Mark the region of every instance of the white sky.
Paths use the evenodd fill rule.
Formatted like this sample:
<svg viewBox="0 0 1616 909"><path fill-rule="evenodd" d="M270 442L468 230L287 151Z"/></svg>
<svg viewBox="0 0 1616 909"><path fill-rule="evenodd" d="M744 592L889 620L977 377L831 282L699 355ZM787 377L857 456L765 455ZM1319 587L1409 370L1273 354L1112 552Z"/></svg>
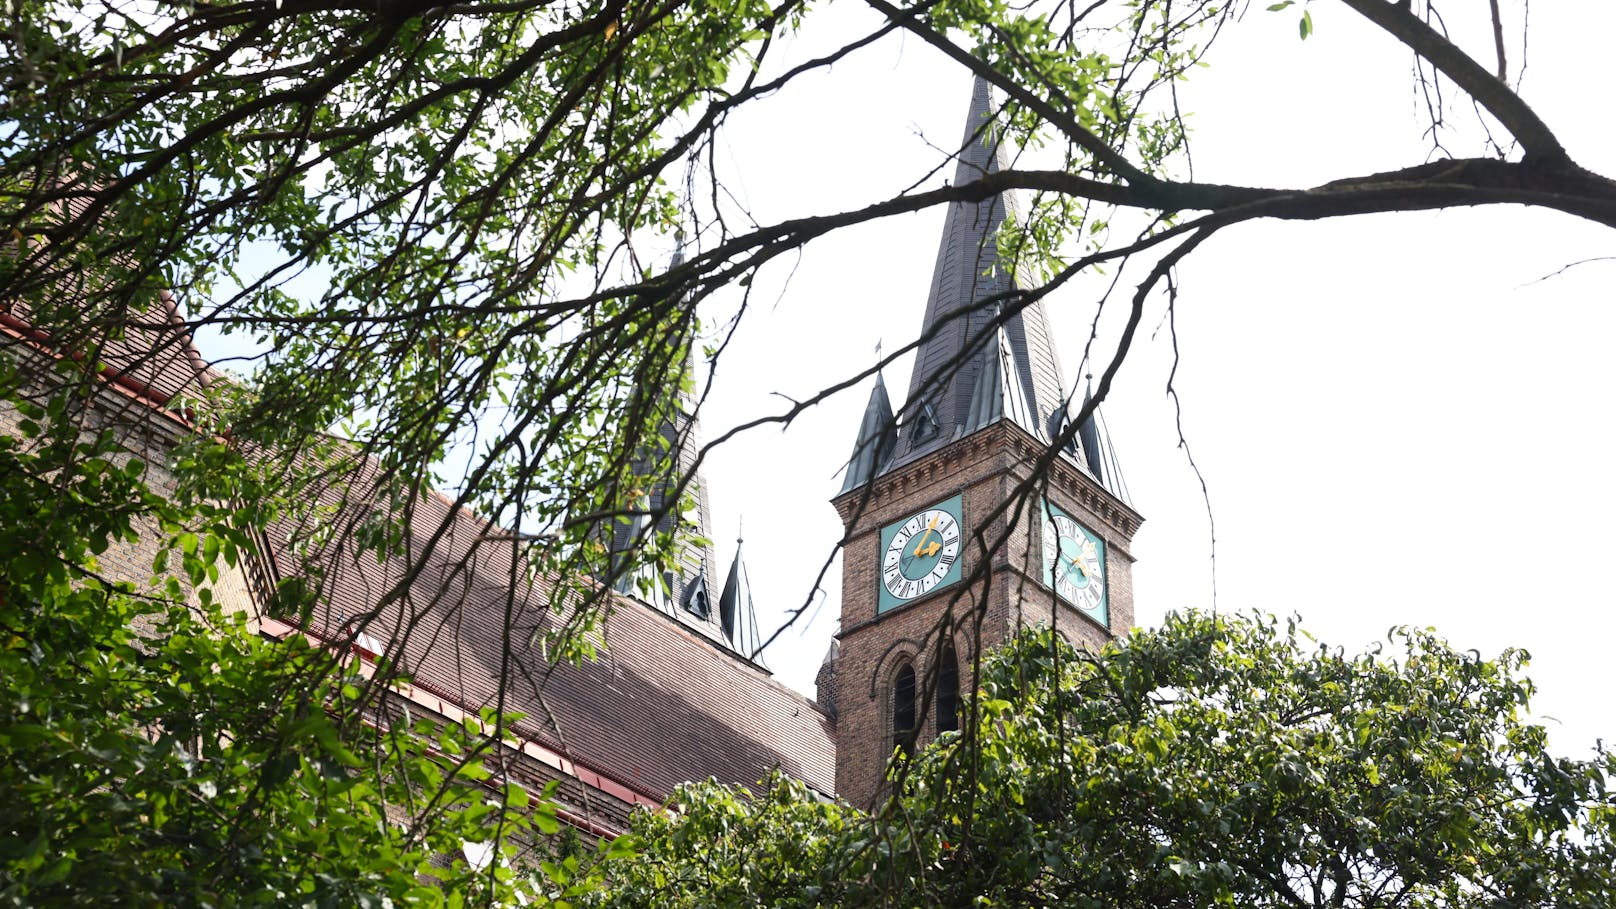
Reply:
<svg viewBox="0 0 1616 909"><path fill-rule="evenodd" d="M1457 647L1492 655L1508 645L1526 648L1556 749L1576 755L1616 729L1610 669L1616 498L1608 451L1616 312L1610 307L1616 261L1584 264L1539 284L1535 280L1580 259L1616 255L1611 231L1540 210L1493 209L1237 226L1206 243L1180 270L1179 328L1184 429L1208 483L1217 527L1217 608L1301 614L1314 635L1357 651L1399 624L1432 625ZM1253 12L1225 33L1207 68L1180 89L1193 114L1198 179L1295 187L1422 162L1427 154L1407 53L1336 4L1313 2L1314 38L1296 39L1296 12ZM725 134L734 191L762 222L865 203L914 181L961 135L971 78L913 39L888 41L739 115ZM801 397L870 365L878 339L892 351L917 335L943 216L935 211L861 227L812 245L786 281L790 263L765 273L739 335L720 366L702 425L707 436ZM763 428L713 453L706 469L720 563L726 567L743 518L746 557L764 626L801 601L842 530L832 507L869 383L801 417L787 432ZM1171 356L1165 333L1139 341L1104 409L1136 507L1147 520L1132 549L1139 624L1154 625L1169 608L1212 606L1207 510L1181 451L1164 389ZM1524 93L1582 165L1616 174L1616 132L1602 103L1604 38L1616 31L1616 4L1535 3ZM836 625L840 564L806 626L788 631L764 657L783 680L807 693ZM1068 380L1073 378L1100 284L1089 280L1049 300ZM822 52L868 20L858 5L819 9L814 24L785 50L795 59ZM1445 137L1458 156L1482 150L1470 131ZM910 371L902 361L886 375L898 406ZM1490 38L1465 44L1490 66ZM716 321L736 302L718 298L707 314Z"/></svg>

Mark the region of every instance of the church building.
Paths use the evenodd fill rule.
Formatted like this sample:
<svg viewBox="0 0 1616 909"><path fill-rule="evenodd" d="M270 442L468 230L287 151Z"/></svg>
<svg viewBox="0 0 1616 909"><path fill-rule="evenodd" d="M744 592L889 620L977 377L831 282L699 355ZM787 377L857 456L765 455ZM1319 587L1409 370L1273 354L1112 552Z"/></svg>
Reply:
<svg viewBox="0 0 1616 909"><path fill-rule="evenodd" d="M223 579L269 637L304 636L352 652L362 666L384 655L410 673L396 698L413 713L454 723L494 705L523 716L503 757L507 778L537 787L558 781L561 817L589 834L611 836L625 829L631 811L663 804L678 783L706 778L752 787L775 767L825 795L868 806L880 795L884 769L893 751L924 743L959 726L973 659L1021 626L1048 625L1075 644L1096 645L1128 630L1134 619L1130 544L1142 520L1129 504L1115 457L1096 418L1074 426L1077 387L1063 375L1041 297L1014 263L1000 262L997 240L1001 224L1018 215L1013 193L949 206L906 392L896 408L882 376L876 376L861 423L847 428L852 447L841 492L831 502L844 523L840 630L818 675L817 697L806 697L774 679L759 658L760 631L741 554L722 569L706 544L685 546L664 578L622 577L594 660L552 663L542 644L567 618L549 609L545 578L530 579L508 546L485 545L494 526L445 497L433 494L416 504L415 525L439 534L430 545L412 539L405 556L385 561L336 540L321 556L318 608L302 622L266 613L272 593L323 528L288 523L267 529L263 552L236 579ZM109 366L100 406L131 418L128 448L158 452L185 430L186 417L175 402L218 378L176 332L132 332L105 352ZM977 80L953 177L955 186L997 171L1007 159L993 124L993 98L987 83ZM696 465L696 402L683 396L670 402L662 436L680 472ZM344 491L330 490L327 515L340 514L326 529L363 523L364 497L352 495L373 468L357 463ZM31 335L26 320L9 313L3 323L7 351L41 356L49 340ZM722 477L696 477L693 515L685 515L709 539L705 483ZM616 553L648 531L638 524L615 527L606 543ZM109 553L136 577L150 555ZM652 514L674 490L646 493Z"/></svg>

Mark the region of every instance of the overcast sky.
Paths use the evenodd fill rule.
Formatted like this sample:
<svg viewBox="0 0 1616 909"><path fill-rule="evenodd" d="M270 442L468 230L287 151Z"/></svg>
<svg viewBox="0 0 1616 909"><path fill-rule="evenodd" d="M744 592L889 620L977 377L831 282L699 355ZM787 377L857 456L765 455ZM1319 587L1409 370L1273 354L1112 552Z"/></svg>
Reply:
<svg viewBox="0 0 1616 909"><path fill-rule="evenodd" d="M1576 754L1616 730L1610 693L1616 486L1610 465L1614 261L1586 263L1538 280L1579 260L1616 255L1613 232L1547 212L1502 208L1234 227L1209 241L1183 265L1177 318L1184 431L1207 482L1217 529L1216 608L1301 614L1314 635L1357 651L1399 623L1434 627L1460 649L1526 648L1555 747ZM1206 69L1180 88L1184 108L1193 112L1195 176L1210 181L1296 187L1418 163L1430 154L1407 53L1333 3L1313 2L1314 37L1298 41L1295 13L1255 10L1223 36ZM763 222L859 204L909 185L959 141L971 78L916 41L893 39L738 116L725 134L729 187ZM716 377L703 421L706 434L769 411L870 365L878 340L892 351L917 335L943 217L937 210L855 229L812 246L800 260L767 273ZM764 428L713 453L707 471L720 561L726 565L743 518L747 562L765 626L802 600L842 531L832 506L869 383L799 419L786 433ZM1165 388L1172 352L1165 330L1138 345L1104 410L1135 505L1147 520L1132 549L1139 624L1155 624L1169 609L1214 605L1208 511L1181 449ZM1599 68L1616 16L1610 4L1535 4L1523 92L1582 165L1616 174L1616 141ZM784 681L812 695L812 677L837 625L839 563L805 626L788 631L765 658ZM1098 278L1060 292L1048 304L1070 381L1102 286ZM856 4L818 10L808 31L785 49L793 59L821 52L868 21ZM1475 131L1442 134L1455 156L1481 152ZM907 386L909 365L900 361L886 375L895 396ZM1467 45L1490 66L1492 44L1484 32ZM727 318L736 301L717 297L708 319ZM1165 306L1158 300L1145 326L1159 326ZM1114 332L1120 304L1101 323Z"/></svg>

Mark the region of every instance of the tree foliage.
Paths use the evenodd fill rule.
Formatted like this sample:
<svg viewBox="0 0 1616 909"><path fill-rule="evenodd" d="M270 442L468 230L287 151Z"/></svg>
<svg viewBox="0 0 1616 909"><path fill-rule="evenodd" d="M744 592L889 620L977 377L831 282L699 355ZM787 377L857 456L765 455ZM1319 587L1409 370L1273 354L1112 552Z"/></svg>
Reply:
<svg viewBox="0 0 1616 909"><path fill-rule="evenodd" d="M1580 168L1508 80L1447 39L1433 4L1346 0L1342 4L1412 50L1428 90L1459 89L1494 131L1483 156L1420 162L1392 172L1348 174L1312 189L1217 185L1183 179L1188 132L1171 90L1247 7L1210 0L1015 5L977 0L868 1L881 23L818 60L780 60L779 46L814 12L799 0L602 0L563 6L538 0L442 4L424 0L171 3L152 0L17 0L10 8L0 92L0 219L14 251L0 258L0 298L20 302L64 343L149 317L159 288L174 289L196 326L213 326L256 342L253 404L230 420L235 437L294 452L313 434L341 426L407 500L435 478L451 482L463 501L512 525L530 561L562 577L603 571L589 542L601 519L635 509L629 466L657 424L629 388L670 384L679 373L699 302L719 286L745 286L759 267L833 229L1017 187L1035 197L1000 245L1049 281L1005 302L1007 314L1093 265L1156 257L1130 302L1133 316L1093 396L1102 401L1135 333L1145 296L1210 234L1256 218L1306 219L1486 203L1525 203L1616 226L1616 183ZM1000 119L1014 142L1046 153L973 185L914 188L854 210L758 225L725 194L711 150L729 116L893 33L908 33L993 83L1007 100ZM1115 239L1107 227L1126 209L1154 218L1142 235ZM677 232L693 249L666 273L658 257Z"/></svg>
<svg viewBox="0 0 1616 909"><path fill-rule="evenodd" d="M756 800L708 783L686 788L673 814L643 815L635 832L641 852L632 862L606 861L600 906L888 905L1131 907L1593 907L1607 905L1616 880L1616 757L1601 751L1585 761L1547 754L1543 728L1522 721L1532 691L1517 650L1490 660L1453 650L1427 630L1394 629L1387 648L1356 655L1315 643L1292 622L1224 616L1174 615L1159 629L1141 630L1093 655L1074 651L1048 633L1026 633L987 661L966 732L947 735L896 772L891 800L873 819L821 801L785 780Z"/></svg>
<svg viewBox="0 0 1616 909"><path fill-rule="evenodd" d="M528 808L528 794L518 787L491 786L483 760L492 744L481 728L439 725L367 704L358 667L297 637L274 643L248 631L243 614L223 611L210 586L249 549L232 510L162 494L147 487L146 465L121 451L112 433L87 434L67 407L40 408L20 397L21 436L0 435L0 553L0 755L0 906L437 906L469 899L509 899L514 887L526 886L507 869L476 868L461 855L464 842L555 828L553 806ZM150 585L108 575L98 558L144 535L158 537L156 572ZM0 385L18 378L6 368Z"/></svg>
<svg viewBox="0 0 1616 909"><path fill-rule="evenodd" d="M400 523L427 486L444 485L510 532L489 537L550 579L609 578L631 567L604 558L599 527L642 509L633 463L659 428L658 404L632 389L680 386L701 300L831 230L1014 188L1036 197L1000 245L1048 279L1005 302L1007 314L1091 266L1156 255L1128 303L1132 317L1092 399L1103 401L1153 288L1209 235L1246 221L1497 203L1525 203L1616 226L1616 185L1576 164L1524 98L1445 36L1430 2L1341 1L1415 53L1424 81L1457 87L1507 137L1479 154L1342 177L1310 189L1205 184L1181 177L1188 134L1170 93L1244 7L1208 0L1029 5L974 0L868 1L882 22L821 59L778 63L779 47L814 11L800 0L584 0L218 0L11 0L0 40L0 307L44 332L66 378L7 374L0 393L35 426L21 441L0 438L0 586L5 898L16 904L65 900L366 903L501 887L501 872L437 867L490 811L479 769L477 734L378 721L372 693L338 661L293 641L269 648L203 598L212 567L250 549L269 516L310 502L285 476L332 434L374 463ZM1415 633L1401 662L1311 657L1246 625L1181 622L1093 660L1022 644L976 702L981 733L921 757L889 814L871 828L782 784L760 804L695 793L685 819L647 817L640 835L659 862L610 868L624 902L641 872L689 897L877 901L878 883L917 900L1213 902L1392 904L1573 900L1608 885L1610 826L1601 766L1547 758L1538 734L1511 721L1526 692L1510 664L1465 660ZM1013 168L968 186L917 187L851 210L758 225L722 192L712 151L728 116L894 32L922 40L999 87L1011 139L1047 149L1048 168ZM168 289L182 301L190 326L249 338L259 353L237 366L250 393L218 415L224 440L177 464L182 497L155 494L113 439L86 429L80 406L108 343L168 319L157 299ZM176 578L148 589L101 576L97 553L153 525L170 545ZM663 851L701 831L755 856L756 880L718 879ZM1123 209L1146 212L1151 226L1133 239L1113 239L1107 225ZM815 882L766 882L781 867L836 869ZM656 257L678 234L691 253L666 271ZM383 531L363 538L385 557L402 537ZM588 598L607 588L580 583L556 591ZM419 874L457 882L448 892L423 886Z"/></svg>

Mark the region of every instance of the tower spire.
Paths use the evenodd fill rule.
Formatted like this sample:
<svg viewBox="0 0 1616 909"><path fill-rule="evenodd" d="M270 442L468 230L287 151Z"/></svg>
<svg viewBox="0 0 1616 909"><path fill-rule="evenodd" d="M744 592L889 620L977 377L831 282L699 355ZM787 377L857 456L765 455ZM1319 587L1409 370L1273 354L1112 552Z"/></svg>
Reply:
<svg viewBox="0 0 1616 909"><path fill-rule="evenodd" d="M1097 406L1079 428L1074 441L1080 446L1081 464L1094 479L1124 503L1130 503L1128 492L1120 470L1120 464ZM1088 408L1093 394L1092 374L1085 376L1088 383L1084 395L1082 408Z"/></svg>
<svg viewBox="0 0 1616 909"><path fill-rule="evenodd" d="M861 421L853 453L848 463L842 492L846 493L863 485L883 471L897 440L896 422L881 372L877 371L876 380Z"/></svg>
<svg viewBox="0 0 1616 909"><path fill-rule="evenodd" d="M738 538L736 552L720 598L719 611L722 628L734 651L761 666L762 662L759 652L762 642L758 627L748 576L742 557L742 540Z"/></svg>
<svg viewBox="0 0 1616 909"><path fill-rule="evenodd" d="M618 592L640 596L640 587L651 587L650 604L714 640L727 645L727 639L712 601L710 578L715 576L715 560L710 544L708 497L704 481L697 469L700 448L694 380L695 324L691 313L676 339L679 367L666 387L641 386L632 393L648 399L660 426L633 464L633 473L647 487L635 509L644 513L639 520L618 526L612 538L613 553L623 553L644 543L653 533L677 533L681 537L670 570L644 584L637 574L619 579ZM684 232L678 232L669 265L670 271L685 261Z"/></svg>
<svg viewBox="0 0 1616 909"><path fill-rule="evenodd" d="M884 382L878 373L836 506L844 525L840 630L815 679L818 701L836 718L838 794L866 808L891 791L885 768L895 749L922 744L958 724L952 705L960 674L956 648L992 647L1032 623L1055 626L1067 639L1098 647L1133 624L1130 543L1141 519L1131 507L1098 490L1091 476L1120 496L1120 477L1098 416L1073 425L1075 389L1064 384L1042 300L1027 272L1001 253L1000 229L1018 214L1014 194L1002 191L979 201L954 203L947 208L907 397L897 410L896 439ZM969 186L1007 167L990 86L978 78L956 162L954 185ZM1009 525L1004 506L1025 492L1027 476L1043 466L1046 480ZM973 542L1010 530L1019 535L1016 545L975 546ZM1016 583L975 583L1011 571ZM1050 449L1069 432L1072 444Z"/></svg>
<svg viewBox="0 0 1616 909"><path fill-rule="evenodd" d="M888 467L910 461L997 420L1009 418L1039 439L1050 439L1051 418L1062 410L1064 384L1041 299L1022 306L1017 292L1032 286L1023 268L1000 260L997 243L1000 226L1019 212L1014 193L1004 192L978 202L960 202L949 205L922 326L923 342L917 352L914 371L900 416L899 438ZM954 184L967 185L1007 167L1008 158L995 122L995 106L990 85L978 76L957 157ZM1015 309L1021 309L1000 320L1001 307Z"/></svg>

